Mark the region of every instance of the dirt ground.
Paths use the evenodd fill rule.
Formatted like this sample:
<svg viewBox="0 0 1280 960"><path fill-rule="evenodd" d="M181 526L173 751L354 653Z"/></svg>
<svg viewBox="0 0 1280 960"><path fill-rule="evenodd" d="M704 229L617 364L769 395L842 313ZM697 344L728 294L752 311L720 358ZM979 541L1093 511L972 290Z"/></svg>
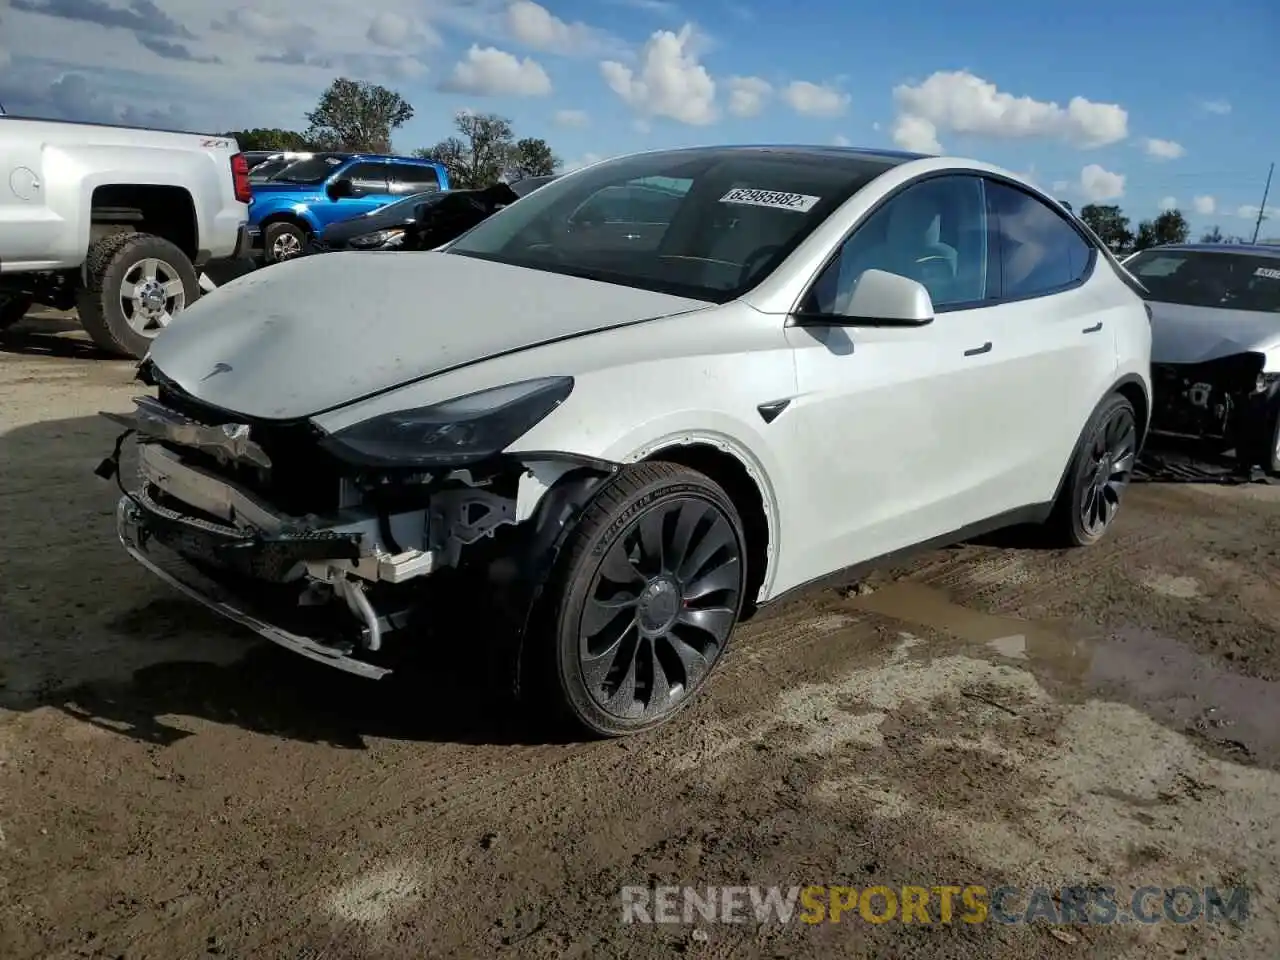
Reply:
<svg viewBox="0 0 1280 960"><path fill-rule="evenodd" d="M129 407L132 365L98 358L69 322L26 322L0 340L0 957L254 958L597 957L1275 957L1280 950L1280 685L1280 488L1135 484L1112 535L1094 550L1057 553L1003 543L963 544L875 576L858 590L814 591L747 624L701 701L673 727L620 743L540 744L483 684L469 683L451 669L371 684L258 643L169 592L126 558L111 532L115 488L91 473L117 432L96 412ZM618 891L625 885L1073 884L1247 886L1252 910L1246 922L1094 926L884 923L623 925Z"/></svg>

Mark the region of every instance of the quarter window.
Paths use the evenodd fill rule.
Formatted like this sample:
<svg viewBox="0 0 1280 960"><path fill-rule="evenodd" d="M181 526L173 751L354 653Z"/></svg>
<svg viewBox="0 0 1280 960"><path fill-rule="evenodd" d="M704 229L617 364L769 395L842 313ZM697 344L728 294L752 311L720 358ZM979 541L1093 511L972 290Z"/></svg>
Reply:
<svg viewBox="0 0 1280 960"><path fill-rule="evenodd" d="M1064 217L1033 196L1003 183L987 182L989 207L998 224L1002 280L1000 296L1007 299L1039 296L1055 292L1082 280L1092 266L1094 249Z"/></svg>
<svg viewBox="0 0 1280 960"><path fill-rule="evenodd" d="M937 310L979 303L998 294L994 247L984 195L984 182L980 177L959 175L931 178L907 187L862 221L841 247L838 257L825 270L811 290L804 311L842 315L860 277L866 270L877 269L913 279L926 287Z"/></svg>

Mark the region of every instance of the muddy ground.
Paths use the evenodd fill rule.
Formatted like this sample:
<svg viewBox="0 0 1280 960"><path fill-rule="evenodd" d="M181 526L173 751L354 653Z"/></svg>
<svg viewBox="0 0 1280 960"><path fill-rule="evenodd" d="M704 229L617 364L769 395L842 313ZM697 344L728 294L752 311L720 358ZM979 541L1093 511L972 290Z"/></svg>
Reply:
<svg viewBox="0 0 1280 960"><path fill-rule="evenodd" d="M68 322L25 323L0 342L0 957L476 958L481 957L1276 957L1280 819L1280 488L1135 484L1117 527L1097 549L1060 554L1004 542L960 545L876 576L859 591L815 591L746 625L701 702L670 729L618 743L542 744L484 685L466 679L447 656L438 670L379 687L256 643L175 596L126 559L111 535L114 488L91 474L116 433L96 412L129 406L131 365L98 357ZM1248 886L1252 911L1246 923L1088 926L840 924L623 926L618 888L633 885L1075 883Z"/></svg>

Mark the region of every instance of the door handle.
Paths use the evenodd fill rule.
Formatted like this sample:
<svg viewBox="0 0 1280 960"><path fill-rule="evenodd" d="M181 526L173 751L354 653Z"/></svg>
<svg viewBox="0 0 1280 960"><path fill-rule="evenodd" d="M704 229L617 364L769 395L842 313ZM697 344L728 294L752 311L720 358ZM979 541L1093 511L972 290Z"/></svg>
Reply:
<svg viewBox="0 0 1280 960"><path fill-rule="evenodd" d="M1082 330L1082 334L1088 334L1098 332L1102 329L1103 323L1100 321L1092 326Z"/></svg>
<svg viewBox="0 0 1280 960"><path fill-rule="evenodd" d="M966 357L974 356L991 352L993 344L989 341L981 346L965 350L963 355Z"/></svg>

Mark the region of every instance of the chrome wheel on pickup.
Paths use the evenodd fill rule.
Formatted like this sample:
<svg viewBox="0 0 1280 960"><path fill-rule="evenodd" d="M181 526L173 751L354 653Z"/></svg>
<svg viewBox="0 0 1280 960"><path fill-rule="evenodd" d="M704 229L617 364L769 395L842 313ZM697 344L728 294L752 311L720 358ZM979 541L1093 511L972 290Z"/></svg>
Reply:
<svg viewBox="0 0 1280 960"><path fill-rule="evenodd" d="M155 337L200 295L199 280L191 261L176 245L160 237L138 233L121 233L103 238L91 247L86 262L87 283L78 295L77 305L81 323L98 347L110 353L139 359L145 355Z"/></svg>

